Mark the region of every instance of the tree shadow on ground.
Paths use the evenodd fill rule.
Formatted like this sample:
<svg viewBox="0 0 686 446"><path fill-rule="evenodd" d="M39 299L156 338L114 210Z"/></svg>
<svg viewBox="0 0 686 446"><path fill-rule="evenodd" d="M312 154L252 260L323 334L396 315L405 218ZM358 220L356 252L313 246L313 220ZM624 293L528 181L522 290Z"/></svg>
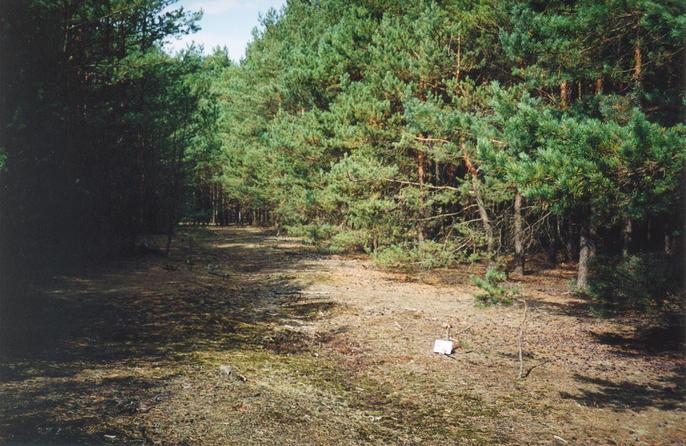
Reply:
<svg viewBox="0 0 686 446"><path fill-rule="evenodd" d="M673 308L648 313L635 310L607 315L591 298L583 296L573 296L562 302L554 302L532 298L527 299L530 307L554 315L566 316L589 320L608 319L622 325L627 328L622 333L614 332L589 332L598 343L610 346L613 353L619 356L632 357L680 353L684 352L686 348L686 319L683 312Z"/></svg>
<svg viewBox="0 0 686 446"><path fill-rule="evenodd" d="M671 313L651 318L639 318L627 320L628 325L635 327L634 331L630 334L608 333L592 333L599 343L612 346L614 353L622 356L635 357L648 354L655 355L674 353L682 354L686 346L686 328L683 315Z"/></svg>
<svg viewBox="0 0 686 446"><path fill-rule="evenodd" d="M595 378L576 374L575 378L579 383L592 388L575 395L565 392L560 392L561 397L565 399L571 399L590 407L609 408L618 411L632 410L637 411L653 408L670 411L684 406L684 386L685 372L682 368L675 371L671 377L663 379L660 384L654 384L650 385L623 380L613 381L607 379Z"/></svg>
<svg viewBox="0 0 686 446"><path fill-rule="evenodd" d="M283 325L301 324L335 309L335 304L325 299L303 299L300 284L288 273L308 270L307 256L290 254L307 248L279 249L260 231L213 230L205 228L181 230L190 243L179 242L171 257L147 256L104 267L87 268L80 273L61 276L12 296L11 312L4 311L0 320L0 444L149 444L144 427L137 423L137 417L165 398L165 384L197 364L193 353L257 348L283 354L306 350L313 340L300 331L278 330Z"/></svg>

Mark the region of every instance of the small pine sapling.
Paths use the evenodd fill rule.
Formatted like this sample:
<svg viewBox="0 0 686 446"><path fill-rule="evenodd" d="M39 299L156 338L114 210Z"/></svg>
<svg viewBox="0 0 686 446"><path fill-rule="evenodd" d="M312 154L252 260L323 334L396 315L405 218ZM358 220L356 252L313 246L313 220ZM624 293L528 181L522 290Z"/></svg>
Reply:
<svg viewBox="0 0 686 446"><path fill-rule="evenodd" d="M514 299L520 295L520 291L519 287L507 284L507 277L505 273L493 267L488 269L483 277L474 276L472 280L475 285L480 288L483 292L475 296L476 300L481 304L486 305L492 305L499 304L508 305L512 304Z"/></svg>

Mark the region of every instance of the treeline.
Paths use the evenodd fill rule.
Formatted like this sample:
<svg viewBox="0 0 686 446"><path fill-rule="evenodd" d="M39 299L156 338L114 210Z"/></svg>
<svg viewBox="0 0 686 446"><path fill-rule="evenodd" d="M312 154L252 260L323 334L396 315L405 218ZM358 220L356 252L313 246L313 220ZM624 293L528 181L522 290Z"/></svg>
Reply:
<svg viewBox="0 0 686 446"><path fill-rule="evenodd" d="M231 63L225 53L206 58L193 48L172 57L162 50L163 42L197 29L198 14L174 7L172 0L5 0L0 3L0 123L0 219L3 284L17 283L45 263L106 256L134 250L138 234L154 232L171 234L186 208L193 188L217 148L216 127L218 112L211 90L212 77Z"/></svg>
<svg viewBox="0 0 686 446"><path fill-rule="evenodd" d="M633 298L650 288L673 289L682 272L678 267L683 254L683 174L686 151L684 116L686 5L682 0L580 1L509 1L290 0L282 10L265 15L241 63L233 64L223 50L206 57L193 47L172 57L162 50L164 41L197 29L198 14L174 7L174 0L7 0L0 3L0 235L4 284L46 259L108 255L134 249L138 235L155 231L172 235L178 221L200 224L270 224L304 236L330 251L367 250L382 264L433 267L480 259L523 274L532 255L544 255L551 264L564 260L578 263L577 287L587 291L597 284L626 281ZM626 300L614 285L601 291Z"/></svg>
<svg viewBox="0 0 686 446"><path fill-rule="evenodd" d="M514 259L509 268L522 274L530 253L545 253L552 264L563 259L578 262L578 288L587 291L590 259L607 255L616 269L655 266L646 253L659 255L666 270L655 274L673 278L681 272L673 267L682 254L683 167L686 154L686 128L683 124L686 3L680 0L580 1L511 1L291 0L283 10L265 15L241 64L228 67L213 85L219 99L221 148L215 160L211 182L220 185L227 199L245 209L269 210L270 222L311 239L332 251L367 250L384 264L410 263L428 267L475 259Z"/></svg>

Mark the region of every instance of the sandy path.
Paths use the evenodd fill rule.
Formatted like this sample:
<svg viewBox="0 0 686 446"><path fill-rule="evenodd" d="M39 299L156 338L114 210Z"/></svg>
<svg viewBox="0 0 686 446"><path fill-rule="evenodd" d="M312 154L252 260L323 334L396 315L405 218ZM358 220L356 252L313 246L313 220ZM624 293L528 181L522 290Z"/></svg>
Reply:
<svg viewBox="0 0 686 446"><path fill-rule="evenodd" d="M516 337L522 314L521 307L475 308L467 269L408 274L379 271L368 260L318 255L290 238L276 238L256 229L223 228L183 230L170 259L149 256L63 275L34 288L27 298L32 311L4 325L0 388L0 439L6 444L51 443L76 444L562 444L685 444L683 352L650 342L650 331L632 321L607 321L588 316L585 303L565 293L570 270L543 271L527 277L522 286L530 307L524 346L526 379L518 380ZM448 322L459 347L450 358L431 353L433 340L443 335Z"/></svg>

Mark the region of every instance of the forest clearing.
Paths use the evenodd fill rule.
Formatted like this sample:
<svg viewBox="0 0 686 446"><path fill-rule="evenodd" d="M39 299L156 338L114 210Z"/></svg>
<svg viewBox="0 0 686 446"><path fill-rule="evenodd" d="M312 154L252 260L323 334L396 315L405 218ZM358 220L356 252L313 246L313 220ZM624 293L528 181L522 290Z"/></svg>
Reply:
<svg viewBox="0 0 686 446"><path fill-rule="evenodd" d="M0 0L0 444L15 445L301 445L471 445L686 445L686 0Z"/></svg>
<svg viewBox="0 0 686 446"><path fill-rule="evenodd" d="M517 336L522 311L520 307L478 307L473 297L477 290L468 280L477 269L436 270L415 275L378 269L368 258L318 254L311 246L260 228L222 228L183 228L169 258L153 254L64 274L33 289L32 300L42 311L16 317L1 337L16 349L3 349L0 390L0 441L4 444L162 444L187 445L280 444L684 444L686 428L682 390L684 363L681 345L662 341L679 338L647 318L600 319L589 313L589 303L565 291L574 272L570 268L542 269L525 277L522 290L530 308L523 343L525 377L518 379ZM445 336L445 323L450 323L457 346L451 357L432 353L433 340ZM222 372L222 366L232 367L233 373Z"/></svg>

